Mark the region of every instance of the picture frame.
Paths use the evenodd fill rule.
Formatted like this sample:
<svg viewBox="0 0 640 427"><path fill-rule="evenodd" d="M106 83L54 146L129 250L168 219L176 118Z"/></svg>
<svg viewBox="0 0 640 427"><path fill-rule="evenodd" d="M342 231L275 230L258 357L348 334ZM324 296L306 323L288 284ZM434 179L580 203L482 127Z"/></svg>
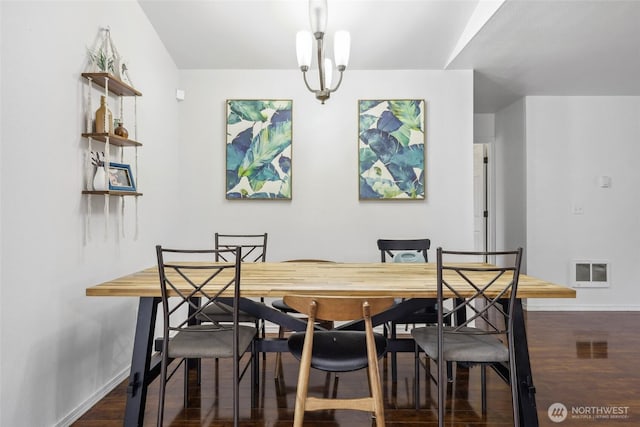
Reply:
<svg viewBox="0 0 640 427"><path fill-rule="evenodd" d="M426 132L425 121L425 101L421 99L402 99L398 100L358 100L358 156L359 200L425 200L426 188L425 178L426 174L425 139Z"/></svg>
<svg viewBox="0 0 640 427"><path fill-rule="evenodd" d="M259 100L226 100L226 144L225 157L226 167L225 192L227 200L248 199L271 200L292 200L292 100L269 99Z"/></svg>
<svg viewBox="0 0 640 427"><path fill-rule="evenodd" d="M109 190L116 191L121 191L136 192L136 187L132 171L130 165L110 162L109 165L108 172Z"/></svg>

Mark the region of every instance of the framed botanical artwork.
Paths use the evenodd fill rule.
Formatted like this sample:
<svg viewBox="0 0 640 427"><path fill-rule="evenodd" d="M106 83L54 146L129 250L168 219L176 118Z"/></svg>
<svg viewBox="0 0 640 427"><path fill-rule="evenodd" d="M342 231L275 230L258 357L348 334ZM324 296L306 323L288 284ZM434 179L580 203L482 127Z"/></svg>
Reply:
<svg viewBox="0 0 640 427"><path fill-rule="evenodd" d="M226 105L226 199L271 199L290 200L292 196L291 191L292 152L292 100L227 100Z"/></svg>
<svg viewBox="0 0 640 427"><path fill-rule="evenodd" d="M109 190L124 191L136 192L136 187L130 165L110 162L108 170Z"/></svg>
<svg viewBox="0 0 640 427"><path fill-rule="evenodd" d="M358 157L359 167L359 200L410 199L425 200L425 100L359 100L358 110L359 124L359 153Z"/></svg>

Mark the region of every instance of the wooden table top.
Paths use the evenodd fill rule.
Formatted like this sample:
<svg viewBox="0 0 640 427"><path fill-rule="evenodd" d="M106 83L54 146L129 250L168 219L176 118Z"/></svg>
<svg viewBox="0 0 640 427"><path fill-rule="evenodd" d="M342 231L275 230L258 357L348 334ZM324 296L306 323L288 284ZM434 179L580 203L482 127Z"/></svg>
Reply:
<svg viewBox="0 0 640 427"><path fill-rule="evenodd" d="M436 263L320 263L298 262L268 262L266 263L243 263L241 269L241 293L243 297L281 297L288 294L317 294L341 296L387 296L411 298L436 298ZM160 290L157 265L138 272L86 288L86 296L111 296L160 297ZM518 298L575 298L577 292L573 289L521 274L519 282Z"/></svg>

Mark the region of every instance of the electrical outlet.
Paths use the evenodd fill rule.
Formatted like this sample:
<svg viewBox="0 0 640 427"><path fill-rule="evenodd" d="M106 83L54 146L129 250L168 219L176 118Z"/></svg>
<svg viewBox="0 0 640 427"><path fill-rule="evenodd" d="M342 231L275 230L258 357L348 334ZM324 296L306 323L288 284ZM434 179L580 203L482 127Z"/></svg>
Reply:
<svg viewBox="0 0 640 427"><path fill-rule="evenodd" d="M584 209L582 205L577 204L573 204L571 210L573 215L583 215L584 213Z"/></svg>

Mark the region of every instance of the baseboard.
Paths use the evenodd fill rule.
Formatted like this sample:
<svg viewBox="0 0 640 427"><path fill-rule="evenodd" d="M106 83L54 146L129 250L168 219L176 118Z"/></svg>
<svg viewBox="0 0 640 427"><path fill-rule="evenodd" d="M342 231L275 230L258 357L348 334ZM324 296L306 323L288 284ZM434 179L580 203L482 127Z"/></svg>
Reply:
<svg viewBox="0 0 640 427"><path fill-rule="evenodd" d="M127 366L126 368L99 389L77 407L74 409L61 420L56 423L54 427L65 427L69 426L76 421L86 412L102 399L124 380L129 377L130 370L130 366Z"/></svg>
<svg viewBox="0 0 640 427"><path fill-rule="evenodd" d="M268 334L278 334L279 330L279 326L276 324L270 322L266 322L265 327L265 332Z"/></svg>
<svg viewBox="0 0 640 427"><path fill-rule="evenodd" d="M579 305L571 304L573 305L557 304L542 304L544 305L533 304L529 302L524 306L525 310L530 311L597 311L617 311L621 312L632 311L640 311L640 305L587 305L583 304Z"/></svg>

